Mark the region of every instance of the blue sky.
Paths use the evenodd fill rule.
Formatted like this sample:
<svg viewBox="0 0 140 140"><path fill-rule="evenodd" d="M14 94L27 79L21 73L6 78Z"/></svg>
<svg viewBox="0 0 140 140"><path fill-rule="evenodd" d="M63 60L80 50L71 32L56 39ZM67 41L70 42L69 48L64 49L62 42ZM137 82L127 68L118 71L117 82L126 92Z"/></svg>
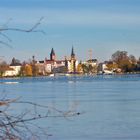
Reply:
<svg viewBox="0 0 140 140"><path fill-rule="evenodd" d="M49 57L50 50L53 47L56 53L58 59L63 59L65 55L70 56L72 44L74 46L77 57L80 60L88 59L88 50L93 49L93 57L101 61L110 59L111 54L118 50L123 50L128 51L129 54L133 54L139 58L140 54L140 0L0 0L0 28L10 19L10 21L7 26L11 27L28 28L32 27L39 19L40 17L44 17L42 24L38 28L45 31L47 35L43 35L39 33L28 33L30 34L15 32L5 32L12 40L11 44L14 48L10 48L3 46L5 45L0 45L0 56L5 56L4 60L5 59L9 61L13 56L21 60L27 60L33 56L31 55L35 55L38 60L46 58L44 57ZM0 39L3 39L1 35Z"/></svg>

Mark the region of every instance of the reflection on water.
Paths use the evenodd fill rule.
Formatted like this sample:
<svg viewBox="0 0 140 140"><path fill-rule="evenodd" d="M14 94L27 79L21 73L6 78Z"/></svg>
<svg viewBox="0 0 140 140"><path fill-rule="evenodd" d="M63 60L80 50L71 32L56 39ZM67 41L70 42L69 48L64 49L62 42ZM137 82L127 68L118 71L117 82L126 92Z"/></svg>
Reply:
<svg viewBox="0 0 140 140"><path fill-rule="evenodd" d="M75 109L80 112L84 112L83 114L77 117L74 117L69 120L62 118L51 118L38 122L42 125L49 127L49 131L54 135L48 139L53 140L119 140L129 139L132 140L140 140L140 91L140 75L113 75L115 76L108 75L104 76L100 75L92 77L90 76L79 77L81 76L65 77L50 77L11 79L0 79L0 94L1 92L3 97L5 95L9 98L14 98L21 97L22 100L29 101L33 101L45 105L49 105L57 108L62 110ZM23 109L23 106L18 106L17 109Z"/></svg>

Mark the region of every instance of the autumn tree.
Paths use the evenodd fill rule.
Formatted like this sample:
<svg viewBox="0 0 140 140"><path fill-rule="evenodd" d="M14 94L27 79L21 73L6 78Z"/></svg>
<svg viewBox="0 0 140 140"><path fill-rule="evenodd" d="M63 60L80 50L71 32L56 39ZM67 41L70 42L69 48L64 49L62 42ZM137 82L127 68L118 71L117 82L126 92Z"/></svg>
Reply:
<svg viewBox="0 0 140 140"><path fill-rule="evenodd" d="M137 64L137 60L135 56L134 55L130 55L129 58L132 64Z"/></svg>
<svg viewBox="0 0 140 140"><path fill-rule="evenodd" d="M80 62L77 67L77 72L79 73L83 73L83 70L81 62Z"/></svg>
<svg viewBox="0 0 140 140"><path fill-rule="evenodd" d="M32 72L32 66L28 64L25 66L25 72L26 76L32 76L33 75Z"/></svg>
<svg viewBox="0 0 140 140"><path fill-rule="evenodd" d="M81 68L84 74L92 74L97 73L97 66L96 65L94 66L90 64L83 64L82 63Z"/></svg>
<svg viewBox="0 0 140 140"><path fill-rule="evenodd" d="M106 65L108 70L111 71L117 72L118 66L116 62L109 61Z"/></svg>
<svg viewBox="0 0 140 140"><path fill-rule="evenodd" d="M120 69L124 72L129 72L132 66L132 61L131 63L130 59L128 55L128 52L124 51L119 51L115 52L112 56L112 61L116 63Z"/></svg>
<svg viewBox="0 0 140 140"><path fill-rule="evenodd" d="M131 63L130 71L135 72L133 71L137 71L137 62L138 62L134 55L130 55L129 58L129 59Z"/></svg>
<svg viewBox="0 0 140 140"><path fill-rule="evenodd" d="M136 71L139 72L140 72L140 56L137 62Z"/></svg>
<svg viewBox="0 0 140 140"><path fill-rule="evenodd" d="M30 64L31 66L32 72L32 76L38 76L39 74L39 69L37 65L36 66L37 62L35 59L35 56L32 56L32 60Z"/></svg>
<svg viewBox="0 0 140 140"><path fill-rule="evenodd" d="M0 77L2 77L6 70L8 70L9 67L5 61L2 61L0 64Z"/></svg>
<svg viewBox="0 0 140 140"><path fill-rule="evenodd" d="M128 53L125 51L117 51L113 54L112 55L112 60L118 64L120 64L122 60L128 60L129 56L128 58Z"/></svg>

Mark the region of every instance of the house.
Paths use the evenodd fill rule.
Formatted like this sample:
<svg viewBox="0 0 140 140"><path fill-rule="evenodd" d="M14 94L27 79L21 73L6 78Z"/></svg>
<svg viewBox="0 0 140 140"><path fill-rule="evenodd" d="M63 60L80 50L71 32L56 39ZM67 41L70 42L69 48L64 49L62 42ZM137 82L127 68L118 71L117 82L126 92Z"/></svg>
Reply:
<svg viewBox="0 0 140 140"><path fill-rule="evenodd" d="M21 69L22 63L21 65L20 61L14 58L13 58L11 63L9 67L12 69L13 69L14 73L13 71L13 76L17 76L19 73ZM11 76L12 76L12 75L11 74Z"/></svg>
<svg viewBox="0 0 140 140"><path fill-rule="evenodd" d="M90 59L84 62L81 63L84 64L88 66L89 65L93 66L93 67L98 65L98 60L96 59Z"/></svg>
<svg viewBox="0 0 140 140"><path fill-rule="evenodd" d="M8 67L10 68L6 68L8 69L6 70L5 71L3 74L4 77L8 77L15 76L16 75L16 71L12 68Z"/></svg>
<svg viewBox="0 0 140 140"><path fill-rule="evenodd" d="M121 71L120 67L119 69L116 63L112 61L105 61L104 63L100 63L99 66L99 73L110 74L116 73L120 73Z"/></svg>
<svg viewBox="0 0 140 140"><path fill-rule="evenodd" d="M11 64L6 66L4 71L2 75L2 76L6 77L11 76L9 77L16 76L19 74L19 73L21 69L21 65L19 61L20 60L18 60L14 58L13 57Z"/></svg>
<svg viewBox="0 0 140 140"><path fill-rule="evenodd" d="M95 74L97 73L98 63L97 59L91 59L83 62L81 62L81 66L82 70L81 68L80 73L88 74L92 74L90 75Z"/></svg>

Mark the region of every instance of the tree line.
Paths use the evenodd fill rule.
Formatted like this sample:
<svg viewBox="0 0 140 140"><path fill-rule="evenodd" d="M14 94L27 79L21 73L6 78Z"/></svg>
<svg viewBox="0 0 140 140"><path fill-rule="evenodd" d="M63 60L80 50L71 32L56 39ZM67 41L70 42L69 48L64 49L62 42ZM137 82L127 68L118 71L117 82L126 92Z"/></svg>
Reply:
<svg viewBox="0 0 140 140"><path fill-rule="evenodd" d="M113 72L114 73L139 73L140 71L140 58L138 59L133 55L129 55L127 51L119 51L119 50L117 51L111 55L111 59L107 61L105 61L102 63L98 63L97 65L93 65L92 61L94 60L88 60L86 64L84 63L80 63L78 67L78 70L85 74L89 74L100 73L98 72L102 70L101 69L100 66L104 64L105 64L106 68L105 69Z"/></svg>

